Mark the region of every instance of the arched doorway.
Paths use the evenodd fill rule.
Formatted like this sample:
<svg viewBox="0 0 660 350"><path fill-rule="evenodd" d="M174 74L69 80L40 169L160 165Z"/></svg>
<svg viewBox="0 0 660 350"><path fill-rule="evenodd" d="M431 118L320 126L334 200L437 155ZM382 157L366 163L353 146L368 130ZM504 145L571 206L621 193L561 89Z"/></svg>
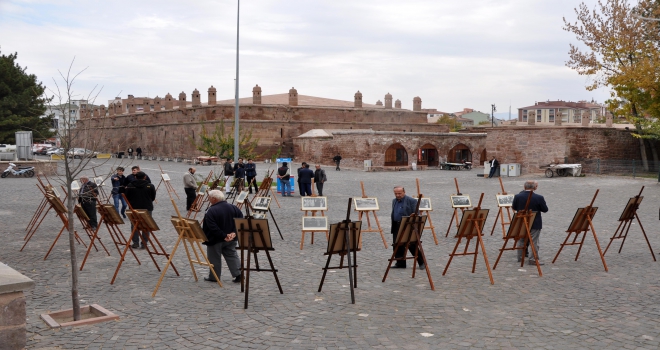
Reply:
<svg viewBox="0 0 660 350"><path fill-rule="evenodd" d="M458 144L448 152L447 159L448 157L448 162L453 163L460 163L464 161L472 162L472 154L468 146L462 144Z"/></svg>
<svg viewBox="0 0 660 350"><path fill-rule="evenodd" d="M401 144L397 143L392 145L386 150L385 155L385 159L384 166L408 166L408 157L407 152Z"/></svg>
<svg viewBox="0 0 660 350"><path fill-rule="evenodd" d="M426 144L417 150L417 164L420 165L434 166L438 166L438 152L434 145Z"/></svg>

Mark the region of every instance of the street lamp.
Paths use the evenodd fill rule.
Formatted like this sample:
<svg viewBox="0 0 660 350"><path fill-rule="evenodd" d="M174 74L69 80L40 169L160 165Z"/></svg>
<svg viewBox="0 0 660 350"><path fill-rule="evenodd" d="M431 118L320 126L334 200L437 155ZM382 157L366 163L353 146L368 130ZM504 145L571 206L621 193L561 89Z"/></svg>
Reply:
<svg viewBox="0 0 660 350"><path fill-rule="evenodd" d="M494 112L496 111L496 107L495 104L492 104L491 107L491 126L494 127Z"/></svg>
<svg viewBox="0 0 660 350"><path fill-rule="evenodd" d="M237 0L237 31L236 54L236 68L235 91L235 113L234 136L234 161L238 164L239 152L239 31L240 9L240 0Z"/></svg>

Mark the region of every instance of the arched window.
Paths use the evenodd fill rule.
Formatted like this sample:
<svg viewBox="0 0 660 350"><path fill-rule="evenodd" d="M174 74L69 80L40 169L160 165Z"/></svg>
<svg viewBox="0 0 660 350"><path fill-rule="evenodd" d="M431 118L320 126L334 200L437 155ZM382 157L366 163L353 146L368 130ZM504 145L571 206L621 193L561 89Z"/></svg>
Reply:
<svg viewBox="0 0 660 350"><path fill-rule="evenodd" d="M455 163L459 163L465 161L472 162L472 154L468 146L463 144L459 144L452 148L449 152L447 156L448 162Z"/></svg>
<svg viewBox="0 0 660 350"><path fill-rule="evenodd" d="M408 166L408 157L407 152L404 147L400 144L397 143L390 146L386 151L385 155L385 159L384 166Z"/></svg>

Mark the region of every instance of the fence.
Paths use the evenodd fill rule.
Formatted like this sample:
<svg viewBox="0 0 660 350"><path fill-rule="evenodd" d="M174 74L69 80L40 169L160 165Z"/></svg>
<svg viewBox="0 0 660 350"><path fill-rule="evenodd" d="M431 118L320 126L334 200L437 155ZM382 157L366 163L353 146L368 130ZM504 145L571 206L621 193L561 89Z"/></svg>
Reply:
<svg viewBox="0 0 660 350"><path fill-rule="evenodd" d="M616 175L638 177L657 178L660 183L660 161L647 160L647 168L644 167L644 163L638 159L578 159L574 162L581 164L583 173L601 175Z"/></svg>

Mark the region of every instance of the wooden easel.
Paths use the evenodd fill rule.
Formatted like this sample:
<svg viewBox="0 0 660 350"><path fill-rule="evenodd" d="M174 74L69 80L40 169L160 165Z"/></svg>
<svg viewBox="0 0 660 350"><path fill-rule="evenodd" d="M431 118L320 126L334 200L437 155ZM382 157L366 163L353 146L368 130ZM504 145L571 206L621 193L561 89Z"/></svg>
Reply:
<svg viewBox="0 0 660 350"><path fill-rule="evenodd" d="M255 194L250 201L250 203L253 203L254 199L258 197L268 197L270 193L273 181L272 175L275 170L273 170L269 173L267 173L259 187L259 190ZM282 208L280 204L275 193L272 197L278 205L278 208Z"/></svg>
<svg viewBox="0 0 660 350"><path fill-rule="evenodd" d="M505 207L500 206L498 201L498 212L490 234L492 236L497 225L498 220L500 220L502 231L503 237L507 236L506 235L506 230L505 225L511 225L511 209L509 206ZM500 184L502 192L497 195L505 195L509 194L505 191L502 181L501 177L498 177ZM509 221L505 221L504 216L504 212L503 208L506 209L508 220Z"/></svg>
<svg viewBox="0 0 660 350"><path fill-rule="evenodd" d="M515 213L509 227L507 234L503 237L504 243L501 249L493 269L495 271L503 252L507 250L522 250L521 259L521 267L523 267L525 262L525 254L528 243L532 242L531 231L531 227L535 219L536 213L528 209L533 191L529 191L528 197L524 209ZM530 244L538 272L538 273L541 278L542 274L539 262L538 256L533 243ZM506 248L508 242L513 239L513 246L510 248ZM522 245L517 244L520 240L524 241Z"/></svg>
<svg viewBox="0 0 660 350"><path fill-rule="evenodd" d="M324 232L327 240L328 238L328 231L327 229L323 231L306 231L302 229L301 228L301 232L302 234L301 239L300 250L302 250L304 245L305 237L305 233L307 232L311 234L311 244L314 244L314 233L317 232ZM306 217L310 216L309 213L311 213L311 217L315 217L317 212L320 212L320 216L325 216L323 210L304 210L304 215L302 215ZM314 184L312 181L312 193L311 197L317 197L317 196L314 191ZM301 197L301 201L303 201L305 197Z"/></svg>
<svg viewBox="0 0 660 350"><path fill-rule="evenodd" d="M238 181L238 178L234 177L234 182L231 187L232 188L230 192L226 197L226 200L232 199L232 204L234 203L237 196L242 192L245 187L244 183L245 179L243 178L242 177L242 181Z"/></svg>
<svg viewBox="0 0 660 350"><path fill-rule="evenodd" d="M578 245L579 247L574 261L577 261L585 239L588 231L591 230L601 259L606 272L608 272L608 269L593 224L593 218L598 208L592 207L599 192L598 188L591 202L587 207L579 208L578 209L567 231L568 234L561 246L552 262L554 264L563 248L570 245ZM575 235L571 243L567 243L572 234L576 234ZM578 242L581 233L583 234L582 239Z"/></svg>
<svg viewBox="0 0 660 350"><path fill-rule="evenodd" d="M105 191L105 180L102 176L101 178L101 182L100 184L96 184L96 179L100 176L97 176L97 175L94 168L91 170L93 171L94 177L92 181L93 182L97 185L97 189L99 193L100 194L96 197L100 197L100 199L106 203L110 203L109 202L112 197Z"/></svg>
<svg viewBox="0 0 660 350"><path fill-rule="evenodd" d="M379 232L381 236L385 249L389 248L388 247L386 240L384 236L383 230L379 222L379 220L375 210L358 210L357 208L354 210L358 211L358 221L362 220L363 214L367 220L367 228L362 230L361 232ZM362 198L370 198L366 194L363 182L364 181L360 181L360 183L362 194ZM372 214L377 225L377 229L372 228L370 219L369 214Z"/></svg>
<svg viewBox="0 0 660 350"><path fill-rule="evenodd" d="M248 308L250 277L250 271L263 272L272 272L280 293L284 294L275 268L270 255L270 251L274 251L267 219L253 219L249 212L250 204L248 200L246 207L246 218L242 219L235 219L238 241L239 239L239 248L241 251L241 276L245 276L241 280L241 292L245 292L244 309ZM259 265L257 255L259 251L264 251L270 265L270 269L262 269ZM251 254L254 256L255 268L251 268ZM245 253L247 250L247 263L245 263Z"/></svg>
<svg viewBox="0 0 660 350"><path fill-rule="evenodd" d="M65 214L68 212L66 208L60 200L60 199L53 195L47 195L47 199L50 203L55 211L57 216L59 217L63 224L61 229L51 245L47 253L44 257L45 261L63 232L68 226L69 222L67 217ZM86 247L88 246L85 244L77 233L77 231L74 231L74 236L76 240L79 244L82 243ZM24 247L28 243L26 242L21 250L21 252Z"/></svg>
<svg viewBox="0 0 660 350"><path fill-rule="evenodd" d="M132 223L133 227L126 246L110 283L113 284L117 276L123 262L129 246L135 234L139 231L141 232L146 231L149 233L145 247L155 266L160 273L161 270L154 257L156 255L162 255L169 259L169 255L157 238L154 232L159 230L159 228L153 219L151 218L146 210L135 210L124 194L122 194L128 205L128 209L126 213ZM176 268L170 260L168 262L172 267L177 276L180 276ZM151 244L153 251L149 248L149 244Z"/></svg>
<svg viewBox="0 0 660 350"><path fill-rule="evenodd" d="M448 237L450 231L454 220L456 221L456 227L458 230L459 226L458 209L459 208L453 208L453 214L451 219L446 233L446 237ZM456 194L454 195L462 195L462 194L459 189L459 184L458 186L457 178L454 178L456 190ZM460 208L462 214L467 209L465 208Z"/></svg>
<svg viewBox="0 0 660 350"><path fill-rule="evenodd" d="M438 245L439 243L435 232L430 213L431 210L422 210L429 212L427 213L428 221L428 225L425 226L423 230L431 230L434 239L435 245ZM417 196L419 199L421 194L420 189L420 183L418 178L416 178Z"/></svg>
<svg viewBox="0 0 660 350"><path fill-rule="evenodd" d="M195 219L197 214L201 211L205 201L207 201L207 197L208 189L203 193L200 192L203 186L207 185L211 178L213 173L212 169L208 175L204 180L204 181L199 184L196 190L197 195L186 215L186 218L190 218L191 214L194 213L192 218ZM214 184L218 185L214 181Z"/></svg>
<svg viewBox="0 0 660 350"><path fill-rule="evenodd" d="M37 173L37 179L39 183L37 187L44 197L42 199L38 207L28 225L26 228L27 233L24 238L25 243L21 249L21 252L25 246L29 241L41 224L47 215L49 211L53 208L47 198L48 194L55 196L54 188L49 184L47 185L42 182L39 175Z"/></svg>
<svg viewBox="0 0 660 350"><path fill-rule="evenodd" d="M102 222L105 225L116 248L120 256L123 255L119 246L127 246L139 265L141 264L138 258L133 250L130 246L130 242L127 242L125 237L117 225L124 224L123 220L116 211L115 207L111 204L98 204L97 209L101 216L98 225L100 227ZM91 248L91 243L80 267L81 272L85 264ZM97 236L99 230L97 230L94 237L92 237L92 244Z"/></svg>
<svg viewBox="0 0 660 350"><path fill-rule="evenodd" d="M91 242L88 248L88 254L93 246L97 252L99 251L94 242L97 237L98 230L100 227L100 221L97 225L97 229L93 231L89 224L89 220L90 220L88 216L81 206L79 204L74 206L74 213L78 218L84 230L89 238ZM98 237L98 241L106 252L109 257L110 255L107 249L100 239Z"/></svg>
<svg viewBox="0 0 660 350"><path fill-rule="evenodd" d="M361 251L361 227L362 221L351 222L350 217L351 203L353 199L349 197L348 204L347 215L345 220L339 223L331 225L330 234L330 238L328 241L328 246L325 253L328 257L321 280L318 291L320 294L328 270L333 269L339 269L348 268L349 272L349 281L352 304L355 304L355 299L354 288L357 288L357 251ZM340 254L340 266L329 267L329 265L333 254ZM348 264L344 267L344 257L346 256ZM351 252L354 254L351 260Z"/></svg>
<svg viewBox="0 0 660 350"><path fill-rule="evenodd" d="M168 193L173 193L176 195L177 199L181 199L180 198L171 184L169 176L165 173L164 172L162 168L159 163L160 175L161 179L159 182L158 186L156 187L156 191L158 191L159 186L163 183ZM162 176L165 175L167 176Z"/></svg>
<svg viewBox="0 0 660 350"><path fill-rule="evenodd" d="M479 247L481 247L482 252L489 276L491 284L494 284L492 273L488 260L486 250L482 239L483 233L483 228L488 215L489 209L481 209L481 206L484 194L482 192L477 207L467 211L463 211L463 216L460 223L456 237L458 238L457 242L450 256L449 260L443 272L443 276L445 275L452 261L454 256L459 256L474 255L472 270L473 274L476 268L477 258L479 251ZM463 238L467 239L464 251L461 253L455 253ZM471 252L467 252L471 241L475 236L477 237L475 244L475 250Z"/></svg>
<svg viewBox="0 0 660 350"><path fill-rule="evenodd" d="M425 215L417 215L423 194L419 194L419 196L415 212L408 217L403 217L391 257L392 258L388 259L389 263L382 281L385 282L393 262L410 259L414 259L413 261L412 278L415 278L418 254L421 254L429 282L432 290L435 290L429 267L421 244L421 235L427 216ZM396 252L401 245L405 248L403 258L396 258ZM416 246L415 254L411 257L407 257L408 251L408 247L411 245Z"/></svg>
<svg viewBox="0 0 660 350"><path fill-rule="evenodd" d="M183 218L181 214L171 194L170 193L169 197L177 215L172 217L171 221L179 236L177 241L172 250L167 263L162 271L156 286L151 297L155 297L167 270L172 263L172 260L181 242L182 242L185 250L194 279L198 281L197 275L194 265L198 265L208 267L220 287L224 287L221 282L214 269L214 265L210 263L201 243L209 241L208 240L199 223L196 219ZM195 258L191 257L190 250L194 253ZM200 255L204 259L200 260Z"/></svg>
<svg viewBox="0 0 660 350"><path fill-rule="evenodd" d="M637 211L644 197L640 195L646 186L642 186L639 194L634 197L630 198L619 219L620 223L602 255L606 254L614 239L622 239L622 242L618 252L621 253L624 244L631 226L633 219L636 219L643 234L654 261L657 261L647 236L638 216Z"/></svg>

